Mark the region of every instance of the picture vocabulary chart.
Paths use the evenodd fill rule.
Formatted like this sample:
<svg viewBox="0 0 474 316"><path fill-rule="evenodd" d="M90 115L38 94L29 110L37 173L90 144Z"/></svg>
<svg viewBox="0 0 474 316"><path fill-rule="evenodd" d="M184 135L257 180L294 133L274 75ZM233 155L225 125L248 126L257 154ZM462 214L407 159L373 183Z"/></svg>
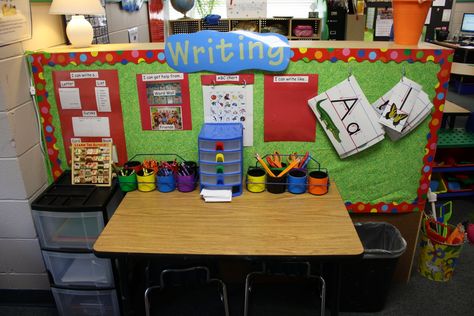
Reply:
<svg viewBox="0 0 474 316"><path fill-rule="evenodd" d="M156 74L137 74L137 82L140 106L142 130L168 131L192 130L188 76L184 73L158 73Z"/></svg>
<svg viewBox="0 0 474 316"><path fill-rule="evenodd" d="M203 93L204 119L204 123L242 123L243 127L243 146L253 146L253 91L254 75L202 75L201 78Z"/></svg>
<svg viewBox="0 0 474 316"><path fill-rule="evenodd" d="M378 117L376 113L372 108L354 76L351 76L332 88L312 99L308 100L308 104L313 111L340 157L344 158L366 149L384 139L384 131L382 127L378 122Z"/></svg>
<svg viewBox="0 0 474 316"><path fill-rule="evenodd" d="M72 184L91 184L99 186L110 186L112 181L112 143L94 142L82 142L80 143L73 143L71 151L72 161L71 168L72 176L71 178Z"/></svg>
<svg viewBox="0 0 474 316"><path fill-rule="evenodd" d="M52 71L54 88L63 140L65 148L70 148L72 142L112 142L116 149L118 164L123 164L128 160L124 135L122 109L120 98L118 75L116 70L91 70L84 71ZM70 151L66 149L67 160L71 162Z"/></svg>

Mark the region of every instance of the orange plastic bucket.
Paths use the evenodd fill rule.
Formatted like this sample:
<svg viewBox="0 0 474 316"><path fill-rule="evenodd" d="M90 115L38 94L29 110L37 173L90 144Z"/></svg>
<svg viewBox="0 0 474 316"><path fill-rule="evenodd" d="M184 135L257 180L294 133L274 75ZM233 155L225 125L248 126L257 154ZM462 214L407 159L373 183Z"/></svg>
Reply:
<svg viewBox="0 0 474 316"><path fill-rule="evenodd" d="M396 44L411 45L417 45L422 32L423 27L427 14L432 2L431 0L392 0L394 24L394 40Z"/></svg>
<svg viewBox="0 0 474 316"><path fill-rule="evenodd" d="M313 171L309 173L308 182L308 192L315 195L323 195L327 193L328 191L329 181L329 177L327 173L323 171Z"/></svg>

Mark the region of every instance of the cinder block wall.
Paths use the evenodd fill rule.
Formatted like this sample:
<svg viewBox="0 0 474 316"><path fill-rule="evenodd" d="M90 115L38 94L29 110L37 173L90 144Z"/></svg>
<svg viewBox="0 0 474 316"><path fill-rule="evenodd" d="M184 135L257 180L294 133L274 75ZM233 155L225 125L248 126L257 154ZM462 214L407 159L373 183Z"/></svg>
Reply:
<svg viewBox="0 0 474 316"><path fill-rule="evenodd" d="M32 11L32 39L17 43L0 47L0 214L0 289L49 289L49 284L31 214L31 202L47 187L47 180L42 152L39 144L40 140L34 107L29 90L30 84L24 52L37 50L66 43L64 28L63 17L47 14L51 3L31 3ZM140 11L131 13L121 10L120 3L108 3L106 9L110 39L112 43L128 43L128 28L137 27L139 42L149 42L148 17L148 7L146 2Z"/></svg>
<svg viewBox="0 0 474 316"><path fill-rule="evenodd" d="M0 204L0 289L49 289L49 282L46 274L36 233L32 219L30 205L36 196L45 189L47 180L44 164L44 159L39 144L40 140L34 107L29 90L30 83L24 51L44 48L65 43L62 20L61 16L48 15L49 3L32 3L33 38L26 41L0 47Z"/></svg>

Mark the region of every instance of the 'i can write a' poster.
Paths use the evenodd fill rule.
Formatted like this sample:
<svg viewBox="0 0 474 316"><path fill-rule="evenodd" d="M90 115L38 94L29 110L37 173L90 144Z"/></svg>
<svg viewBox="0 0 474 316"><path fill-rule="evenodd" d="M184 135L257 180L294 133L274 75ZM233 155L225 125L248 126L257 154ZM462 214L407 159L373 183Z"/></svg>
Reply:
<svg viewBox="0 0 474 316"><path fill-rule="evenodd" d="M85 142L112 142L116 150L118 163L123 164L128 160L125 139L118 75L117 70L83 70L79 71L53 71L52 75L54 87L54 92L60 120L64 148L70 148L72 143ZM66 150L66 158L71 161L70 151Z"/></svg>
<svg viewBox="0 0 474 316"><path fill-rule="evenodd" d="M243 127L243 146L253 146L253 91L254 75L245 75L202 75L201 78L203 92L204 120L207 123L242 123Z"/></svg>
<svg viewBox="0 0 474 316"><path fill-rule="evenodd" d="M188 130L192 129L189 89L188 76L184 73L159 73L155 74L137 74L137 83L140 105L141 121L143 130L166 131L171 131Z"/></svg>

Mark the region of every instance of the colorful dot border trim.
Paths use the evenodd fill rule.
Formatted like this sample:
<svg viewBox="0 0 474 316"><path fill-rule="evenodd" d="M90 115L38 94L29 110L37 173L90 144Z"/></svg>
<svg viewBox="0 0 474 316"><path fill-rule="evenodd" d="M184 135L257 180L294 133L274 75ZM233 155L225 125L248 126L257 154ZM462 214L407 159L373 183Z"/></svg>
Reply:
<svg viewBox="0 0 474 316"><path fill-rule="evenodd" d="M412 201L399 203L379 203L375 204L352 201L346 201L345 205L348 211L354 213L399 213L418 212L423 210L427 196L438 138L437 132L440 127L453 55L453 50L441 49L373 49L341 48L292 48L291 61L292 61L343 62L381 61L386 63L391 61L412 63L417 62L424 63L431 62L441 65L440 70L437 75L438 83L435 88L434 109L429 125L430 129L425 147L425 153L416 197ZM166 62L163 50L132 50L128 51L115 51L72 53L31 53L28 57L36 88L38 106L41 116L41 122L52 173L54 179L58 178L62 172L57 141L54 135L55 128L52 123L52 119L44 75L44 67L75 65L100 65L105 64L114 65L119 63L125 65L129 63L137 64L158 62L163 64Z"/></svg>

